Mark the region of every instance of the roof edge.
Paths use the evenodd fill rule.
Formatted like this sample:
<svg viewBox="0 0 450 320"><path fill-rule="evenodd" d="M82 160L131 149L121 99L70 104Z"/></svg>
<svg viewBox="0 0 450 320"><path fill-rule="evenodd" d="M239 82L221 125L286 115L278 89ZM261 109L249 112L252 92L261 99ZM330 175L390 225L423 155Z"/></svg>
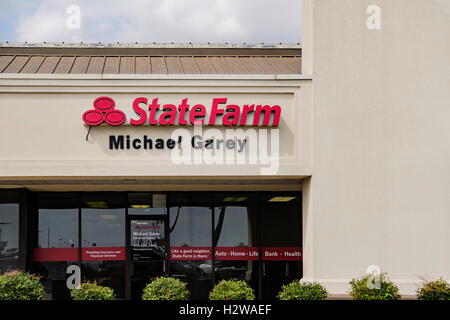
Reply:
<svg viewBox="0 0 450 320"><path fill-rule="evenodd" d="M0 43L0 54L7 55L5 54L18 55L24 54L63 55L186 55L190 56L197 55L248 55L253 56L257 55L272 56L301 56L301 44L245 44L221 43L213 44L191 43L187 44L179 43L122 43L111 44L93 43L67 43Z"/></svg>

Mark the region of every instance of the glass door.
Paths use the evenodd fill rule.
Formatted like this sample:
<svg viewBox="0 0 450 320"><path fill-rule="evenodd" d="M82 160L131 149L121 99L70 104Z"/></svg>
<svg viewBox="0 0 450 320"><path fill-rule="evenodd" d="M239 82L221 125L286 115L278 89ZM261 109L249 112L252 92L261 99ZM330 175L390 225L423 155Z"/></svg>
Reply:
<svg viewBox="0 0 450 320"><path fill-rule="evenodd" d="M129 262L130 294L132 300L140 300L144 288L152 279L166 274L167 252L168 245L166 237L165 222L164 217L152 216L140 217L130 216L128 220L129 230Z"/></svg>
<svg viewBox="0 0 450 320"><path fill-rule="evenodd" d="M301 201L300 194L287 193L289 194L278 193L264 195L260 197L260 217L261 239L260 244L262 268L261 272L262 284L261 299L274 300L280 290L282 285L287 284L296 279L300 279L302 275L302 260L301 245L302 241L301 234L302 227L301 212Z"/></svg>

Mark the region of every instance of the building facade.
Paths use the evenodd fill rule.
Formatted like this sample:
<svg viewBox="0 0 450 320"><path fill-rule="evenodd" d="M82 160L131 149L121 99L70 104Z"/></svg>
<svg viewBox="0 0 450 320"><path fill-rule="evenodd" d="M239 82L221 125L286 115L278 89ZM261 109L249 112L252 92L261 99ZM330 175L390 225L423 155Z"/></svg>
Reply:
<svg viewBox="0 0 450 320"><path fill-rule="evenodd" d="M332 294L347 294L349 279L364 274L369 266L377 265L399 285L402 294L414 294L420 276L449 278L450 172L448 85L448 41L439 30L449 27L445 14L448 5L435 0L433 7L422 1L380 1L383 17L381 30L371 30L366 27L368 1L302 1L303 46L224 46L130 45L104 46L82 45L3 45L0 49L0 259L0 271L21 268L41 274L48 293L55 299L67 297L66 272L68 265L80 265L84 279L94 279L114 288L121 298L138 298L144 284L153 276L168 274L188 283L193 299L204 299L213 285L222 279L237 278L248 281L261 299L274 299L282 284L298 278L323 283ZM414 24L426 12L427 19L421 27ZM420 37L421 44L411 41L411 37Z"/></svg>
<svg viewBox="0 0 450 320"><path fill-rule="evenodd" d="M3 118L2 131L17 125L17 136L8 135L3 144L4 178L2 182L4 193L3 269L23 267L43 276L49 293L55 298L67 297L66 270L72 263L81 266L82 279L93 279L112 286L121 298L137 298L151 277L165 274L178 277L187 282L193 298L206 299L213 285L222 279L237 278L248 281L261 298L274 298L281 284L300 277L302 272L301 240L302 236L301 197L302 178L311 175L311 101L311 80L301 78L301 50L299 46L266 48L164 47L44 47L26 47L3 48L2 65L5 74L12 75L6 82L15 81L27 92L2 92L2 103L15 105Z"/></svg>

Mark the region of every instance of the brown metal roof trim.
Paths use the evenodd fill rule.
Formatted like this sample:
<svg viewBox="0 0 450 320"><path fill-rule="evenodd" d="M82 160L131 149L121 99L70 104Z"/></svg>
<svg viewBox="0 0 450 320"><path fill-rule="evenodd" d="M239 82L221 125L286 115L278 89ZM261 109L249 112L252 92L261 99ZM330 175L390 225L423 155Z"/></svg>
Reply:
<svg viewBox="0 0 450 320"><path fill-rule="evenodd" d="M0 46L0 73L45 74L297 74L301 73L301 48L296 46L267 48L255 47L160 47L123 47L119 46L107 47L66 47L50 46L46 47L30 46Z"/></svg>

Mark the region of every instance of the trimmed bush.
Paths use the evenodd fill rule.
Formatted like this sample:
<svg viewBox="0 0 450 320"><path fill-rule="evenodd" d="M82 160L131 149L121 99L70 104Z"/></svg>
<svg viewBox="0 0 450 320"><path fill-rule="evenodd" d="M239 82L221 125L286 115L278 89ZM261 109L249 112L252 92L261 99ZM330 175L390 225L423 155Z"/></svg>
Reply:
<svg viewBox="0 0 450 320"><path fill-rule="evenodd" d="M168 277L158 277L146 286L143 291L142 300L187 300L189 297L189 292L186 287L186 283L174 278Z"/></svg>
<svg viewBox="0 0 450 320"><path fill-rule="evenodd" d="M380 283L380 288L369 288L368 283L373 282L372 275L368 274L358 279L351 279L350 284L352 289L350 295L353 300L400 300L401 298L398 287L390 281L386 273L382 273L379 279Z"/></svg>
<svg viewBox="0 0 450 320"><path fill-rule="evenodd" d="M71 297L75 300L115 300L116 298L113 289L105 286L101 286L94 282L81 283L80 288L72 289L71 292Z"/></svg>
<svg viewBox="0 0 450 320"><path fill-rule="evenodd" d="M209 300L255 300L254 290L244 281L231 279L233 280L223 280L218 283L209 294Z"/></svg>
<svg viewBox="0 0 450 320"><path fill-rule="evenodd" d="M449 284L444 279L440 278L439 280L433 281L426 281L423 286L417 290L417 294L418 300L450 300L450 288Z"/></svg>
<svg viewBox="0 0 450 320"><path fill-rule="evenodd" d="M295 280L287 285L283 285L281 290L278 295L278 300L326 300L328 295L326 289L318 283L300 283L300 280Z"/></svg>
<svg viewBox="0 0 450 320"><path fill-rule="evenodd" d="M18 271L13 271L0 276L0 300L43 300L45 294L44 289L38 277L29 273Z"/></svg>

